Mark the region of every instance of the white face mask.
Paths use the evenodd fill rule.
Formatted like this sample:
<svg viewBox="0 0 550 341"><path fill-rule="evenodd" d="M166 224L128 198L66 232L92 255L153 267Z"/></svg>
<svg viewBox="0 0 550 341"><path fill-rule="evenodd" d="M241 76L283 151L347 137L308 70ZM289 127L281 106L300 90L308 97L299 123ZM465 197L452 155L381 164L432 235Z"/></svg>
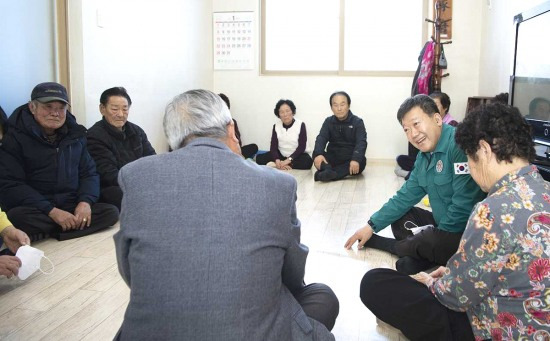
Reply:
<svg viewBox="0 0 550 341"><path fill-rule="evenodd" d="M43 274L51 274L54 269L54 265L48 258L44 256L44 252L38 249L32 247L28 245L20 246L17 251L16 255L21 261L22 265L19 269L18 273L18 277L22 280L24 280L33 274L36 270L40 270ZM47 273L40 268L40 264L42 257L49 261L52 267L51 271Z"/></svg>

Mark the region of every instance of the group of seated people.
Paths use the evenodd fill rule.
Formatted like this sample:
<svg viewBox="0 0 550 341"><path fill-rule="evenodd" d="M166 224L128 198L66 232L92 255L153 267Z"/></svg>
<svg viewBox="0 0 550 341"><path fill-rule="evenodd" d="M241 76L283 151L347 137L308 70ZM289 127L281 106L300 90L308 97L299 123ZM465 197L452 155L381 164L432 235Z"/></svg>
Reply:
<svg viewBox="0 0 550 341"><path fill-rule="evenodd" d="M120 274L133 292L117 339L171 339L334 340L330 332L338 316L339 300L326 284L303 282L308 248L300 242L300 224L296 210L296 180L291 175L245 161L229 107L219 95L206 90L191 90L175 97L166 107L163 125L172 152L156 155L142 129L126 121L131 101L123 87L106 90L99 101L103 119L86 132L67 110L68 102L65 88L56 83L41 83L32 91L30 104L19 107L10 118L0 151L0 204L10 220L0 214L0 234L10 251L47 235L61 240L77 237L90 230L100 230L117 222L119 208L128 213L121 216L120 230L114 237ZM517 109L501 103L483 105L470 112L456 128L444 121L450 104L441 96L442 109L431 96L419 95L406 99L397 111L397 119L409 141L419 152L406 183L346 241L344 247L374 248L397 255L396 270L374 269L367 272L360 284L360 299L375 316L402 331L411 340L486 340L520 339L549 340L550 334L550 186L530 163L535 156L530 127ZM274 113L281 120L273 126L270 152L256 160L280 169L316 165L315 180L330 181L361 173L365 169L366 131L362 120L350 112L351 98L344 92L335 92L329 99L334 116L325 119L311 158L306 158L305 123L294 118L297 109L291 100L278 101ZM0 275L14 276L21 262L9 254L0 257ZM426 194L430 198L431 212L415 206ZM386 238L375 234L390 225L395 238Z"/></svg>
<svg viewBox="0 0 550 341"><path fill-rule="evenodd" d="M415 98L405 101L397 113L410 141L420 152L409 179L400 190L381 210L374 214L366 227L357 231L345 244L348 248L358 239L359 245L384 249L401 257L396 265L397 271L386 269L372 269L365 274L360 285L360 297L365 306L378 318L401 330L406 337L413 340L550 340L550 255L550 186L541 176L536 167L530 164L536 157L530 127L516 108L500 103L483 105L470 112L456 129L444 125L442 130L434 127L442 118L427 98L424 105ZM403 219L412 224L423 216L410 207L410 197L420 198L419 188L424 186L434 209L432 223L418 234L409 235L405 240L389 241L373 234L400 214L400 208L411 209L391 227L397 240ZM473 187L472 179L488 196L479 202L479 189ZM411 101L419 104L403 116L403 112L411 108ZM467 156L468 164L460 162L462 152ZM407 249L403 243L414 243L413 249ZM450 172L453 179L449 181L445 175ZM447 153L452 163L447 163L448 158L440 153ZM437 245L446 243L448 247L443 249ZM449 132L454 136L447 141ZM422 115L416 121L415 114ZM411 261L401 262L406 257Z"/></svg>
<svg viewBox="0 0 550 341"><path fill-rule="evenodd" d="M75 238L95 232L111 226L117 222L119 213L116 206L98 202L100 190L99 176L96 170L96 165L87 148L86 129L77 123L75 117L67 110L69 103L66 89L58 83L49 82L39 84L32 90L30 102L17 108L9 118L2 141L0 152L0 207L5 211L12 224L22 230L34 241L52 236L60 240Z"/></svg>
<svg viewBox="0 0 550 341"><path fill-rule="evenodd" d="M259 151L257 145L253 144L242 146L240 136L235 119L233 119L242 154L246 158L254 158L257 164L265 165L282 170L298 169L309 170L314 164L317 171L314 175L314 180L327 182L342 179L350 175L357 175L362 173L366 165L367 134L363 120L352 113L350 109L351 98L344 90L332 93L328 101L334 115L326 118L316 139L312 158L307 139L306 124L296 117L296 106L292 100L282 99L277 102L274 109L274 114L280 121L273 125L269 152L255 154ZM225 94L219 94L230 109L229 100Z"/></svg>

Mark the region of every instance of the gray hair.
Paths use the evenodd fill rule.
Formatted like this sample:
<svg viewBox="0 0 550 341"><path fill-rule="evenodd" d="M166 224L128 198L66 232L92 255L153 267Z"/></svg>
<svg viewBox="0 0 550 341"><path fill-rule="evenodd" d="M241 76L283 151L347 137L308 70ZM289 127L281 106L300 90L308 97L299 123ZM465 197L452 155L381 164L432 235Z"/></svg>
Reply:
<svg viewBox="0 0 550 341"><path fill-rule="evenodd" d="M221 98L216 94L207 90L190 90L175 97L166 107L163 123L164 131L172 151L181 148L187 144L193 139L199 137L209 137L219 139L227 137L227 126L232 120L229 110Z"/></svg>

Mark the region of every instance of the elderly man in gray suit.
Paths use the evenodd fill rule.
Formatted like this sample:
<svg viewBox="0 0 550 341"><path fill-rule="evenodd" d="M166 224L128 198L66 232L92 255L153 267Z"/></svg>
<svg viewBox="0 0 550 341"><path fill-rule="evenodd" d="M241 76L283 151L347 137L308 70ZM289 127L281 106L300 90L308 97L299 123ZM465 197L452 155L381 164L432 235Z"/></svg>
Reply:
<svg viewBox="0 0 550 341"><path fill-rule="evenodd" d="M192 90L175 97L167 106L164 121L164 130L173 152L142 158L123 167L119 174L119 183L124 193L120 221L121 229L115 236L116 249L119 271L131 290L130 300L118 338L125 340L272 340L276 341L299 340L335 340L330 331L338 314L339 302L331 289L323 284L304 285L305 264L308 250L300 241L300 224L296 214L296 182L293 176L243 160L230 112L219 96L207 90Z"/></svg>

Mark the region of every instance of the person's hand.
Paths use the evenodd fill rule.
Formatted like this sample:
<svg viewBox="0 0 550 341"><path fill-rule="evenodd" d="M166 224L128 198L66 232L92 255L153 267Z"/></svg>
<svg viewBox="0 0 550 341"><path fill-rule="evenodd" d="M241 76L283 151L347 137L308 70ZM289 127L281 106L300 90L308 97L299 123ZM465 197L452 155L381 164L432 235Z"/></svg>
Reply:
<svg viewBox="0 0 550 341"><path fill-rule="evenodd" d="M349 171L350 175L354 175L359 173L359 168L360 170L359 163L357 161L351 160L353 161L350 161Z"/></svg>
<svg viewBox="0 0 550 341"><path fill-rule="evenodd" d="M1 236L4 242L11 252L16 253L19 247L23 245L30 245L30 239L26 233L12 226L7 226L2 232Z"/></svg>
<svg viewBox="0 0 550 341"><path fill-rule="evenodd" d="M91 208L89 203L85 202L79 202L79 203L75 209L74 214L76 218L77 224L77 228L82 229L89 227L91 223Z"/></svg>
<svg viewBox="0 0 550 341"><path fill-rule="evenodd" d="M19 257L3 255L5 256L0 256L0 274L9 278L13 277L13 276L18 274L18 271L22 264L20 259L18 258Z"/></svg>
<svg viewBox="0 0 550 341"><path fill-rule="evenodd" d="M314 165L319 171L321 167L322 162L327 163L328 163L324 156L325 155L318 155L314 160Z"/></svg>
<svg viewBox="0 0 550 341"><path fill-rule="evenodd" d="M283 161L280 161L280 166L277 168L283 170L288 170L292 169L291 164L291 162L288 158Z"/></svg>
<svg viewBox="0 0 550 341"><path fill-rule="evenodd" d="M280 159L276 159L275 162L277 170L278 169L280 169L281 165L281 161Z"/></svg>
<svg viewBox="0 0 550 341"><path fill-rule="evenodd" d="M358 242L358 248L362 248L367 241L371 238L374 232L370 225L367 224L367 225L362 228L358 230L346 241L345 246L346 249L350 249L357 240Z"/></svg>
<svg viewBox="0 0 550 341"><path fill-rule="evenodd" d="M435 280L435 278L425 272L419 272L419 273L412 275L409 276L421 283L429 287Z"/></svg>
<svg viewBox="0 0 550 341"><path fill-rule="evenodd" d="M433 271L429 274L431 277L435 279L443 277L444 274L447 269L445 266L440 266L440 267Z"/></svg>
<svg viewBox="0 0 550 341"><path fill-rule="evenodd" d="M53 220L59 225L60 225L63 231L66 231L71 230L76 228L78 224L77 223L76 217L72 214L66 211L57 208L53 208L49 213L49 217Z"/></svg>

